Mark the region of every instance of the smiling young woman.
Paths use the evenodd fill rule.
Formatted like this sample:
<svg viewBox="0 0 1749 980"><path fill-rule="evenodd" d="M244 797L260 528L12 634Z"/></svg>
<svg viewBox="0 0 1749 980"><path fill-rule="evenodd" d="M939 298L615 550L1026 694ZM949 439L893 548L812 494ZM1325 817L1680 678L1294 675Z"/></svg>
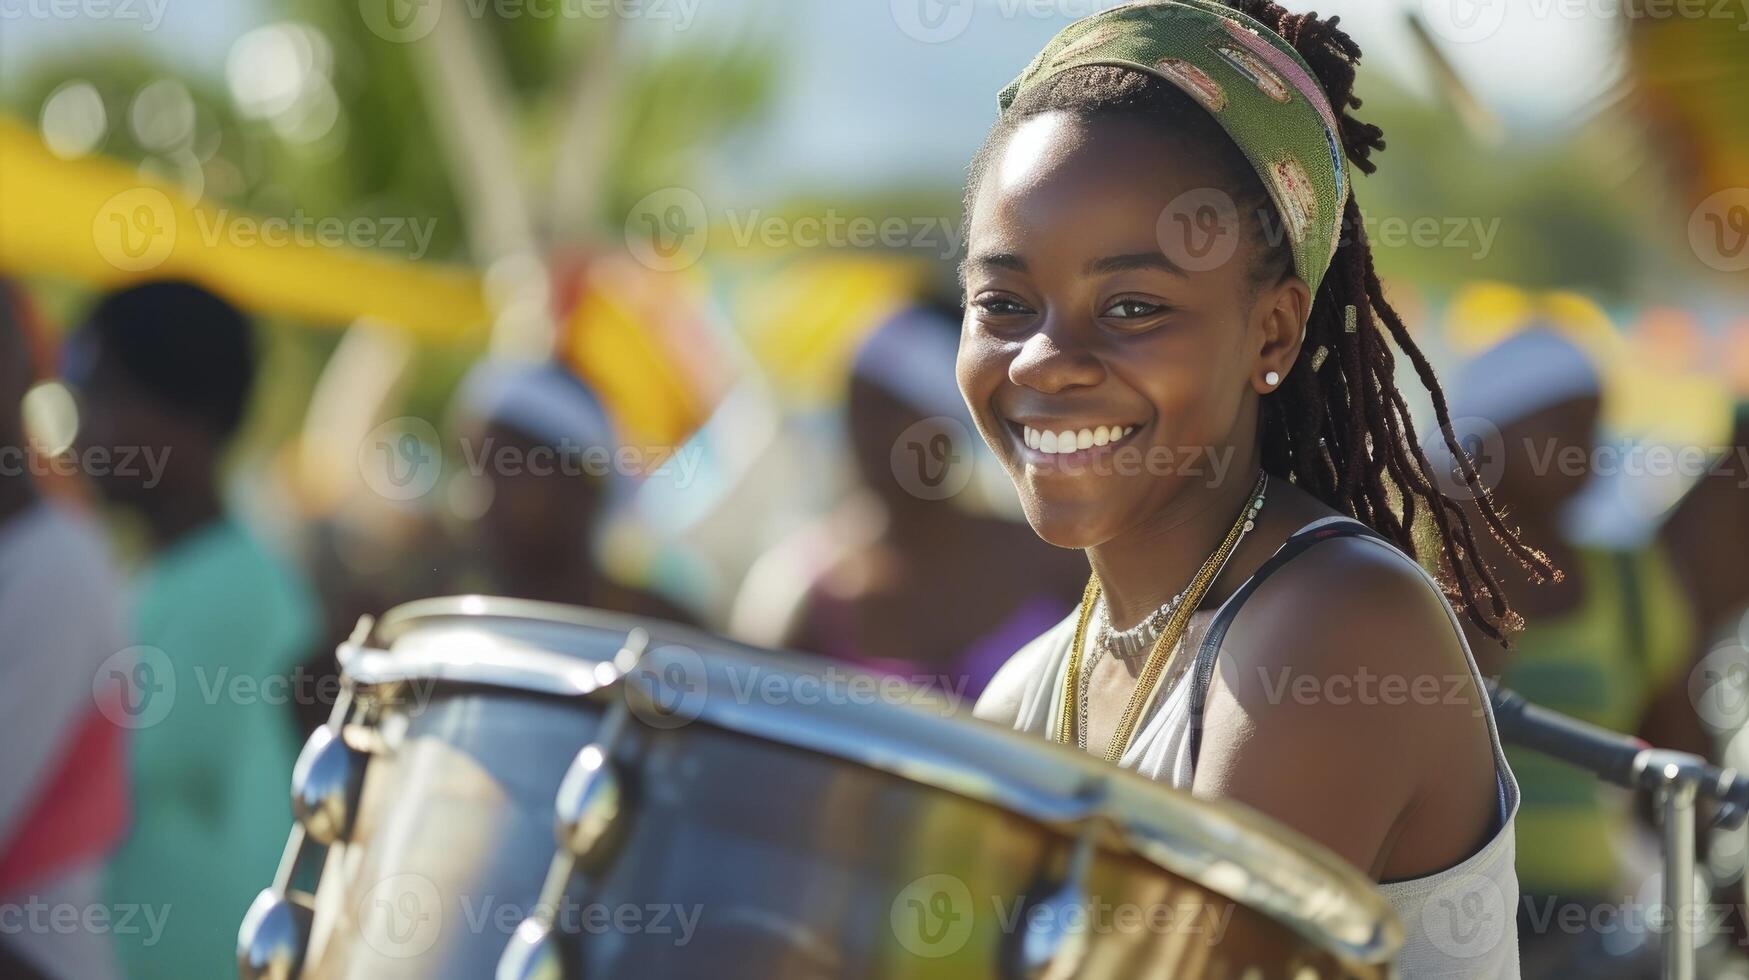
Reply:
<svg viewBox="0 0 1749 980"><path fill-rule="evenodd" d="M1080 609L1013 656L978 703L978 716L1083 748L1183 790L1241 801L1305 833L1374 875L1405 924L1403 975L1517 976L1512 821L1518 800L1454 603L1482 633L1502 640L1516 624L1478 552L1462 503L1441 493L1394 381L1393 339L1431 392L1442 432L1459 460L1442 396L1428 364L1383 296L1349 185L1349 166L1371 173L1382 133L1350 116L1357 47L1329 21L1260 1L1148 0L1071 24L1001 95L1001 118L970 168L965 318L957 374L980 431L1013 478L1032 528L1049 543L1086 551L1093 573ZM1495 538L1539 576L1558 573L1506 528L1466 460L1461 474ZM1413 559L1417 527L1438 543L1439 581Z"/></svg>

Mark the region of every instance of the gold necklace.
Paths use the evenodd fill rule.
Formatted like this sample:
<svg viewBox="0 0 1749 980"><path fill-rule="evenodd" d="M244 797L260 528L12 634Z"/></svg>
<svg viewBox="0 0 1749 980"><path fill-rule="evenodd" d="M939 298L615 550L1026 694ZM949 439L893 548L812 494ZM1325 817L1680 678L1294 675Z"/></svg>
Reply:
<svg viewBox="0 0 1749 980"><path fill-rule="evenodd" d="M1268 474L1264 471L1219 547L1203 563L1152 649L1105 755L1108 762L1117 763L1127 748L1142 713L1184 633L1191 615L1201 603L1218 572L1244 535L1253 528L1263 502ZM1056 741L1067 745L1071 737L1079 737L1084 748L1084 732L1075 733L1080 727L1076 712L1083 644L1093 605L1100 593L1097 577L1092 575L1084 592L1068 662Z"/></svg>

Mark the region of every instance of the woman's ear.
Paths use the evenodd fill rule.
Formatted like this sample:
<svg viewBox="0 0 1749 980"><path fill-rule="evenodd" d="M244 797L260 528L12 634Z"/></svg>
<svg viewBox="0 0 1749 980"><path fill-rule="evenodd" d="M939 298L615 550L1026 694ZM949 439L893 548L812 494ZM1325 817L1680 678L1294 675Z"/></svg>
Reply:
<svg viewBox="0 0 1749 980"><path fill-rule="evenodd" d="M1289 276L1279 284L1259 292L1254 309L1254 315L1261 346L1253 368L1252 382L1259 394L1268 394L1279 387L1296 361L1305 338L1306 328L1312 301L1310 290L1298 276Z"/></svg>

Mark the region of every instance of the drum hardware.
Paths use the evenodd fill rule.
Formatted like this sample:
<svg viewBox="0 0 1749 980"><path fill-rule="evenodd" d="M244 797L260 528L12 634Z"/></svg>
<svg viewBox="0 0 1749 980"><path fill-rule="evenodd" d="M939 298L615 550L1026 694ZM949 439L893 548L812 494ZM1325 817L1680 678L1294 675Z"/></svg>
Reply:
<svg viewBox="0 0 1749 980"><path fill-rule="evenodd" d="M411 685L392 678L374 686L369 697L359 697L356 680L346 676L328 721L308 738L294 768L291 800L294 822L272 885L256 896L239 927L237 951L239 975L247 980L292 980L299 975L314 921L314 895L292 888L300 868L314 862L313 850L346 841L369 755L384 749L383 733L373 726L381 706L398 702ZM574 769L595 749L601 750L595 768L583 767L579 776L577 821L570 831L558 830L560 841L589 842L589 833L597 834L590 851L610 829L621 799L617 780L605 753L624 725L625 699L621 697L604 720L601 740L580 752ZM637 664L649 643L647 631L633 627L616 657L596 665L589 677L575 686L575 693L592 693L618 684ZM380 654L367 646L376 619L366 614L336 653L342 664L363 663ZM568 885L572 872L567 868L548 907L555 907ZM519 941L531 923L523 923L516 936ZM554 884L550 879L542 901ZM561 860L555 856L554 876Z"/></svg>
<svg viewBox="0 0 1749 980"><path fill-rule="evenodd" d="M306 765L299 813L273 884L251 908L238 940L244 978L459 980L698 974L789 980L841 974L852 966L911 973L919 957L953 956L960 975L1051 978L1105 974L1142 956L1181 980L1254 975L1387 980L1401 926L1362 874L1257 814L1173 792L1009 732L864 696L862 688L824 689L806 661L683 629L590 610L472 596L420 601L394 610L341 645L344 701ZM1095 930L1084 911L1098 905L1147 910L1164 895L1202 895L1236 909L1217 941L1193 949L1154 930ZM384 907L383 882L409 880L425 890L411 911ZM987 896L1024 918L996 933L978 909ZM363 788L350 790L354 763L364 770ZM613 924L595 925L597 910L612 910ZM854 913L887 906L886 917Z"/></svg>
<svg viewBox="0 0 1749 980"><path fill-rule="evenodd" d="M1663 861L1662 904L1672 918L1662 946L1662 976L1667 980L1694 980L1697 925L1694 890L1695 872L1695 807L1702 796L1719 804L1712 825L1730 830L1742 826L1749 814L1749 781L1732 769L1722 769L1693 754L1649 747L1644 742L1532 704L1517 693L1490 683L1488 689L1501 739L1593 773L1597 778L1634 791L1650 791L1658 808Z"/></svg>
<svg viewBox="0 0 1749 980"><path fill-rule="evenodd" d="M1673 918L1664 937L1664 976L1681 980L1691 980L1695 975L1694 953L1698 927L1694 913L1695 841L1695 807L1706 761L1690 754L1648 748L1635 757L1634 769L1641 782L1656 784L1655 797L1660 814L1662 848L1666 865L1662 885L1662 905Z"/></svg>
<svg viewBox="0 0 1749 980"><path fill-rule="evenodd" d="M549 867L535 911L519 925L502 956L496 972L497 980L551 980L576 974L576 969L567 969L566 937L556 923L557 912L578 873L595 869L605 860L607 845L622 816L625 798L623 782L611 757L627 726L630 705L625 697L616 698L601 723L596 740L579 751L563 778L555 805L554 830L558 848ZM636 630L623 649L632 652L626 671L634 667L648 647L648 635Z"/></svg>
<svg viewBox="0 0 1749 980"><path fill-rule="evenodd" d="M580 751L567 773L556 804L556 831L560 842L584 868L601 858L606 840L619 818L623 795L622 784L604 745L591 744Z"/></svg>
<svg viewBox="0 0 1749 980"><path fill-rule="evenodd" d="M302 824L294 824L272 886L259 893L246 913L239 931L237 955L239 974L245 980L291 980L298 976L308 944L314 917L313 895L291 890L292 876L300 861L307 840Z"/></svg>
<svg viewBox="0 0 1749 980"><path fill-rule="evenodd" d="M345 838L350 826L354 804L361 787L365 760L364 755L346 744L333 728L323 725L313 732L299 756L293 772L292 805L294 816L314 841L325 846Z"/></svg>
<svg viewBox="0 0 1749 980"><path fill-rule="evenodd" d="M343 681L328 722L313 732L294 766L291 804L295 819L272 886L257 894L239 928L237 951L239 975L248 980L292 980L299 974L314 920L314 896L293 889L294 876L303 863L309 843L322 847L344 838L363 775L364 757L339 737L353 703L352 685ZM348 643L363 643L375 621L369 615L360 618Z"/></svg>
<svg viewBox="0 0 1749 980"><path fill-rule="evenodd" d="M1086 915L1082 914L1090 901L1086 885L1104 818L1100 809L1108 793L1108 782L1103 779L1090 784L1084 794L1090 805L1089 813L1082 818L1063 876L1047 896L1033 905L1025 918L1026 926L1017 933L1016 977L1020 980L1065 980L1076 973L1087 951Z"/></svg>

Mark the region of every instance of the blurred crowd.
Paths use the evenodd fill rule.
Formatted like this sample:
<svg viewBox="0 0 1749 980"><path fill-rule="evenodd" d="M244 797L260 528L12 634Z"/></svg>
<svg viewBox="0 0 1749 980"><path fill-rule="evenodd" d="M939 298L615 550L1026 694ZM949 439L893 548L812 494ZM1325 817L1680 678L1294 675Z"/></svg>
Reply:
<svg viewBox="0 0 1749 980"><path fill-rule="evenodd" d="M667 619L945 689L970 702L1009 653L1068 613L1086 580L1083 558L1039 543L1003 495L954 383L958 304L925 288L889 304L857 333L828 411L781 419L761 439L728 396L685 441L627 456L623 423L569 358L481 356L454 386L434 446L407 424L375 428L355 456L371 509L302 513L236 457L263 365L258 328L233 303L190 281L145 281L98 296L67 324L45 324L22 289L6 284L0 317L0 661L0 898L135 917L128 927L23 930L0 934L0 976L89 978L226 976L241 910L272 877L290 819L285 799L298 744L333 706L337 645L358 618L422 596L479 592ZM1668 472L1603 463L1648 448L1610 434L1624 353L1546 306L1529 302L1508 328L1452 345L1445 357L1457 436L1511 516L1566 574L1552 585L1511 577L1517 564L1492 556L1526 625L1509 652L1472 637L1485 671L1544 706L1663 745L1733 761L1748 705L1749 412L1741 400L1704 444L1689 432L1692 472L1672 491ZM1525 976L1656 976L1656 927L1548 929L1536 917L1618 906L1650 879L1643 814L1585 774L1521 752L1511 756L1523 790L1518 849ZM1740 905L1745 851L1741 834L1707 838L1708 880L1729 907ZM1450 444L1434 431L1422 437L1435 470L1450 475ZM812 506L777 513L746 498L785 493ZM76 420L66 446L41 438L56 416ZM468 462L452 474L419 469L441 458ZM753 442L768 448L753 461L730 459Z"/></svg>

